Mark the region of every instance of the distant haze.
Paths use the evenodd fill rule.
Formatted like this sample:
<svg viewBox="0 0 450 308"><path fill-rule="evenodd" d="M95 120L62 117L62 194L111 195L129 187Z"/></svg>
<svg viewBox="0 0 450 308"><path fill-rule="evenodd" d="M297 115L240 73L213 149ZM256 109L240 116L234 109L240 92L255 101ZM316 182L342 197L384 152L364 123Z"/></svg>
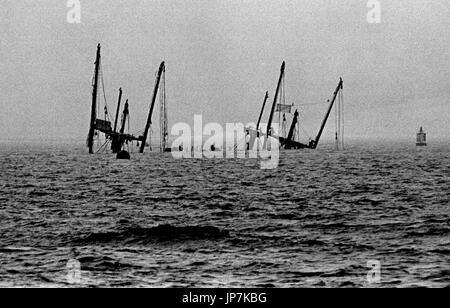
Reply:
<svg viewBox="0 0 450 308"><path fill-rule="evenodd" d="M273 97L282 61L286 60L286 101L301 106L301 124L309 134L315 136L327 106L325 102L330 98L341 76L344 82L346 137L376 139L415 138L416 131L423 126L431 138L450 139L450 20L449 0L381 0L381 24L367 23L367 1L335 0L304 1L170 0L153 1L145 0L99 0L81 1L81 24L69 24L66 19L68 9L65 0L31 1L3 1L0 16L0 69L1 108L0 121L1 140L74 139L84 142L88 131L94 63L97 43L102 43L102 61L107 99L111 114L115 113L118 90L121 86L130 102L132 129L141 130L145 125L156 72L161 61L166 61L166 86L170 125L176 122L192 123L194 114L202 114L204 124L208 122L256 122L266 90ZM332 116L324 134L325 140L333 135L334 120ZM160 119L155 115L154 124Z"/></svg>

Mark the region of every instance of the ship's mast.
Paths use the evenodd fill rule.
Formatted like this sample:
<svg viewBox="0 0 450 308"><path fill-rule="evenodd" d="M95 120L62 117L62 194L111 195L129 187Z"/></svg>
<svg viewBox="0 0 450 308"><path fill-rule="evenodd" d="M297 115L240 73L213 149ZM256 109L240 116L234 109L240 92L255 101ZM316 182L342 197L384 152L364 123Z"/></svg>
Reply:
<svg viewBox="0 0 450 308"><path fill-rule="evenodd" d="M99 71L100 61L101 47L99 43L97 47L97 52L95 64L95 71L93 87L92 98L91 117L87 143L89 150L89 154L93 154L94 135L95 131L96 111L97 99L98 81Z"/></svg>
<svg viewBox="0 0 450 308"><path fill-rule="evenodd" d="M161 77L160 88L159 92L160 94L160 150L161 152L165 152L167 147L168 129L167 108L167 104L165 90L165 70L164 70Z"/></svg>
<svg viewBox="0 0 450 308"><path fill-rule="evenodd" d="M272 135L272 127L271 127L275 110L275 108L277 101L280 89L284 74L285 66L285 62L283 61L280 72L280 75L277 87L275 94L273 103L269 119L267 129L267 138Z"/></svg>
<svg viewBox="0 0 450 308"><path fill-rule="evenodd" d="M294 141L294 136L296 125L297 127L299 113L297 109L294 114L294 116L292 122L287 138L287 142L291 142Z"/></svg>
<svg viewBox="0 0 450 308"><path fill-rule="evenodd" d="M128 100L126 100L126 104L125 102L123 113L121 126L120 133L122 135L123 135L125 131L126 122L129 115L129 107Z"/></svg>
<svg viewBox="0 0 450 308"><path fill-rule="evenodd" d="M341 77L338 85L333 95L333 97L330 103L329 107L323 120L317 136L312 146L313 149L316 149L320 140L321 136L328 119L333 106L339 92L339 91L343 89L343 81Z"/></svg>
<svg viewBox="0 0 450 308"><path fill-rule="evenodd" d="M122 95L122 88L120 88L119 91L119 95L117 107L115 119L113 132L117 132L117 127L118 117L120 110L121 101Z"/></svg>
<svg viewBox="0 0 450 308"><path fill-rule="evenodd" d="M163 71L165 71L165 62L163 61L160 65L153 93L153 95L147 121L141 143L140 152L141 154L142 152L143 154L146 143L150 126L152 124L152 120L151 120L155 103L158 91L160 81Z"/></svg>
<svg viewBox="0 0 450 308"><path fill-rule="evenodd" d="M259 116L258 121L256 126L257 136L259 139L259 128L260 124L264 111L266 103L268 99L268 92L266 92L262 108Z"/></svg>

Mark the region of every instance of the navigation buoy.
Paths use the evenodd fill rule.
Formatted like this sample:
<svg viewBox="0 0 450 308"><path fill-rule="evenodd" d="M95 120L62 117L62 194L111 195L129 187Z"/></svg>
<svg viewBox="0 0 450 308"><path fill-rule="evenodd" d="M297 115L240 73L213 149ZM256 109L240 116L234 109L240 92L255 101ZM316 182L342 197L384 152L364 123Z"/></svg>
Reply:
<svg viewBox="0 0 450 308"><path fill-rule="evenodd" d="M129 152L128 152L124 150L122 152L121 150L118 154L117 152L117 159L125 159L129 160L130 159L130 155Z"/></svg>

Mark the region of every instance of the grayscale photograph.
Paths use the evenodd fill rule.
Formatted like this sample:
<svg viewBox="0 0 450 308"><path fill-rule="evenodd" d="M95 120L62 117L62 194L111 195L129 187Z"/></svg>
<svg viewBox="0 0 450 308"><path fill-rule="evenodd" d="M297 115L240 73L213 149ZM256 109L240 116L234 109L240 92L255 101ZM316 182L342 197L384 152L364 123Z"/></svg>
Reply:
<svg viewBox="0 0 450 308"><path fill-rule="evenodd" d="M450 288L450 2L446 0L47 0L39 1L5 0L0 11L0 91L0 288L134 288L179 289L172 297L175 303L217 305L276 302L270 290L308 288Z"/></svg>

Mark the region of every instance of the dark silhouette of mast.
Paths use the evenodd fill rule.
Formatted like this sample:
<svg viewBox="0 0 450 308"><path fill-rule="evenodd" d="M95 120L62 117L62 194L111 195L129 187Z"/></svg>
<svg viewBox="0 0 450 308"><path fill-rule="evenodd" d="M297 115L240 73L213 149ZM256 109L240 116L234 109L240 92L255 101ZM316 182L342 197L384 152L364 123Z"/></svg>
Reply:
<svg viewBox="0 0 450 308"><path fill-rule="evenodd" d="M118 117L120 110L121 101L122 95L122 88L120 88L119 91L119 95L117 107L115 119L113 132L117 132L117 127Z"/></svg>
<svg viewBox="0 0 450 308"><path fill-rule="evenodd" d="M89 154L93 154L94 135L95 131L96 111L97 99L98 81L99 71L100 61L101 47L99 43L97 47L97 52L95 66L95 72L93 88L92 99L91 115L90 126L87 143L89 150Z"/></svg>
<svg viewBox="0 0 450 308"><path fill-rule="evenodd" d="M285 62L283 61L280 72L280 75L277 87L275 94L273 103L269 119L267 129L267 138L272 135L272 127L271 127L275 110L275 107L277 102L278 96L283 78L284 74L285 66Z"/></svg>
<svg viewBox="0 0 450 308"><path fill-rule="evenodd" d="M287 142L291 142L293 141L295 129L298 122L298 118L299 114L297 109L294 114L294 118L293 118L289 133L288 134L287 138Z"/></svg>
<svg viewBox="0 0 450 308"><path fill-rule="evenodd" d="M144 132L141 142L140 153L143 153L146 143L150 126L153 122L151 120L155 103L158 91L159 85L163 71L165 71L165 62L163 61L160 65L155 85L152 98L150 110L149 112L147 121Z"/></svg>
<svg viewBox="0 0 450 308"><path fill-rule="evenodd" d="M128 101L127 99L124 107L122 121L121 125L120 134L123 135L125 131L125 127L127 119L129 115L129 106Z"/></svg>
<svg viewBox="0 0 450 308"><path fill-rule="evenodd" d="M268 92L266 92L263 104L259 117L256 128L257 133L257 137L259 137L259 128L260 124L264 111L266 103L268 99Z"/></svg>
<svg viewBox="0 0 450 308"><path fill-rule="evenodd" d="M340 81L335 91L326 114L324 118L318 134L314 142L311 147L311 148L316 149L320 140L322 133L326 124L331 111L339 91L343 89L343 81L341 77L340 80Z"/></svg>

